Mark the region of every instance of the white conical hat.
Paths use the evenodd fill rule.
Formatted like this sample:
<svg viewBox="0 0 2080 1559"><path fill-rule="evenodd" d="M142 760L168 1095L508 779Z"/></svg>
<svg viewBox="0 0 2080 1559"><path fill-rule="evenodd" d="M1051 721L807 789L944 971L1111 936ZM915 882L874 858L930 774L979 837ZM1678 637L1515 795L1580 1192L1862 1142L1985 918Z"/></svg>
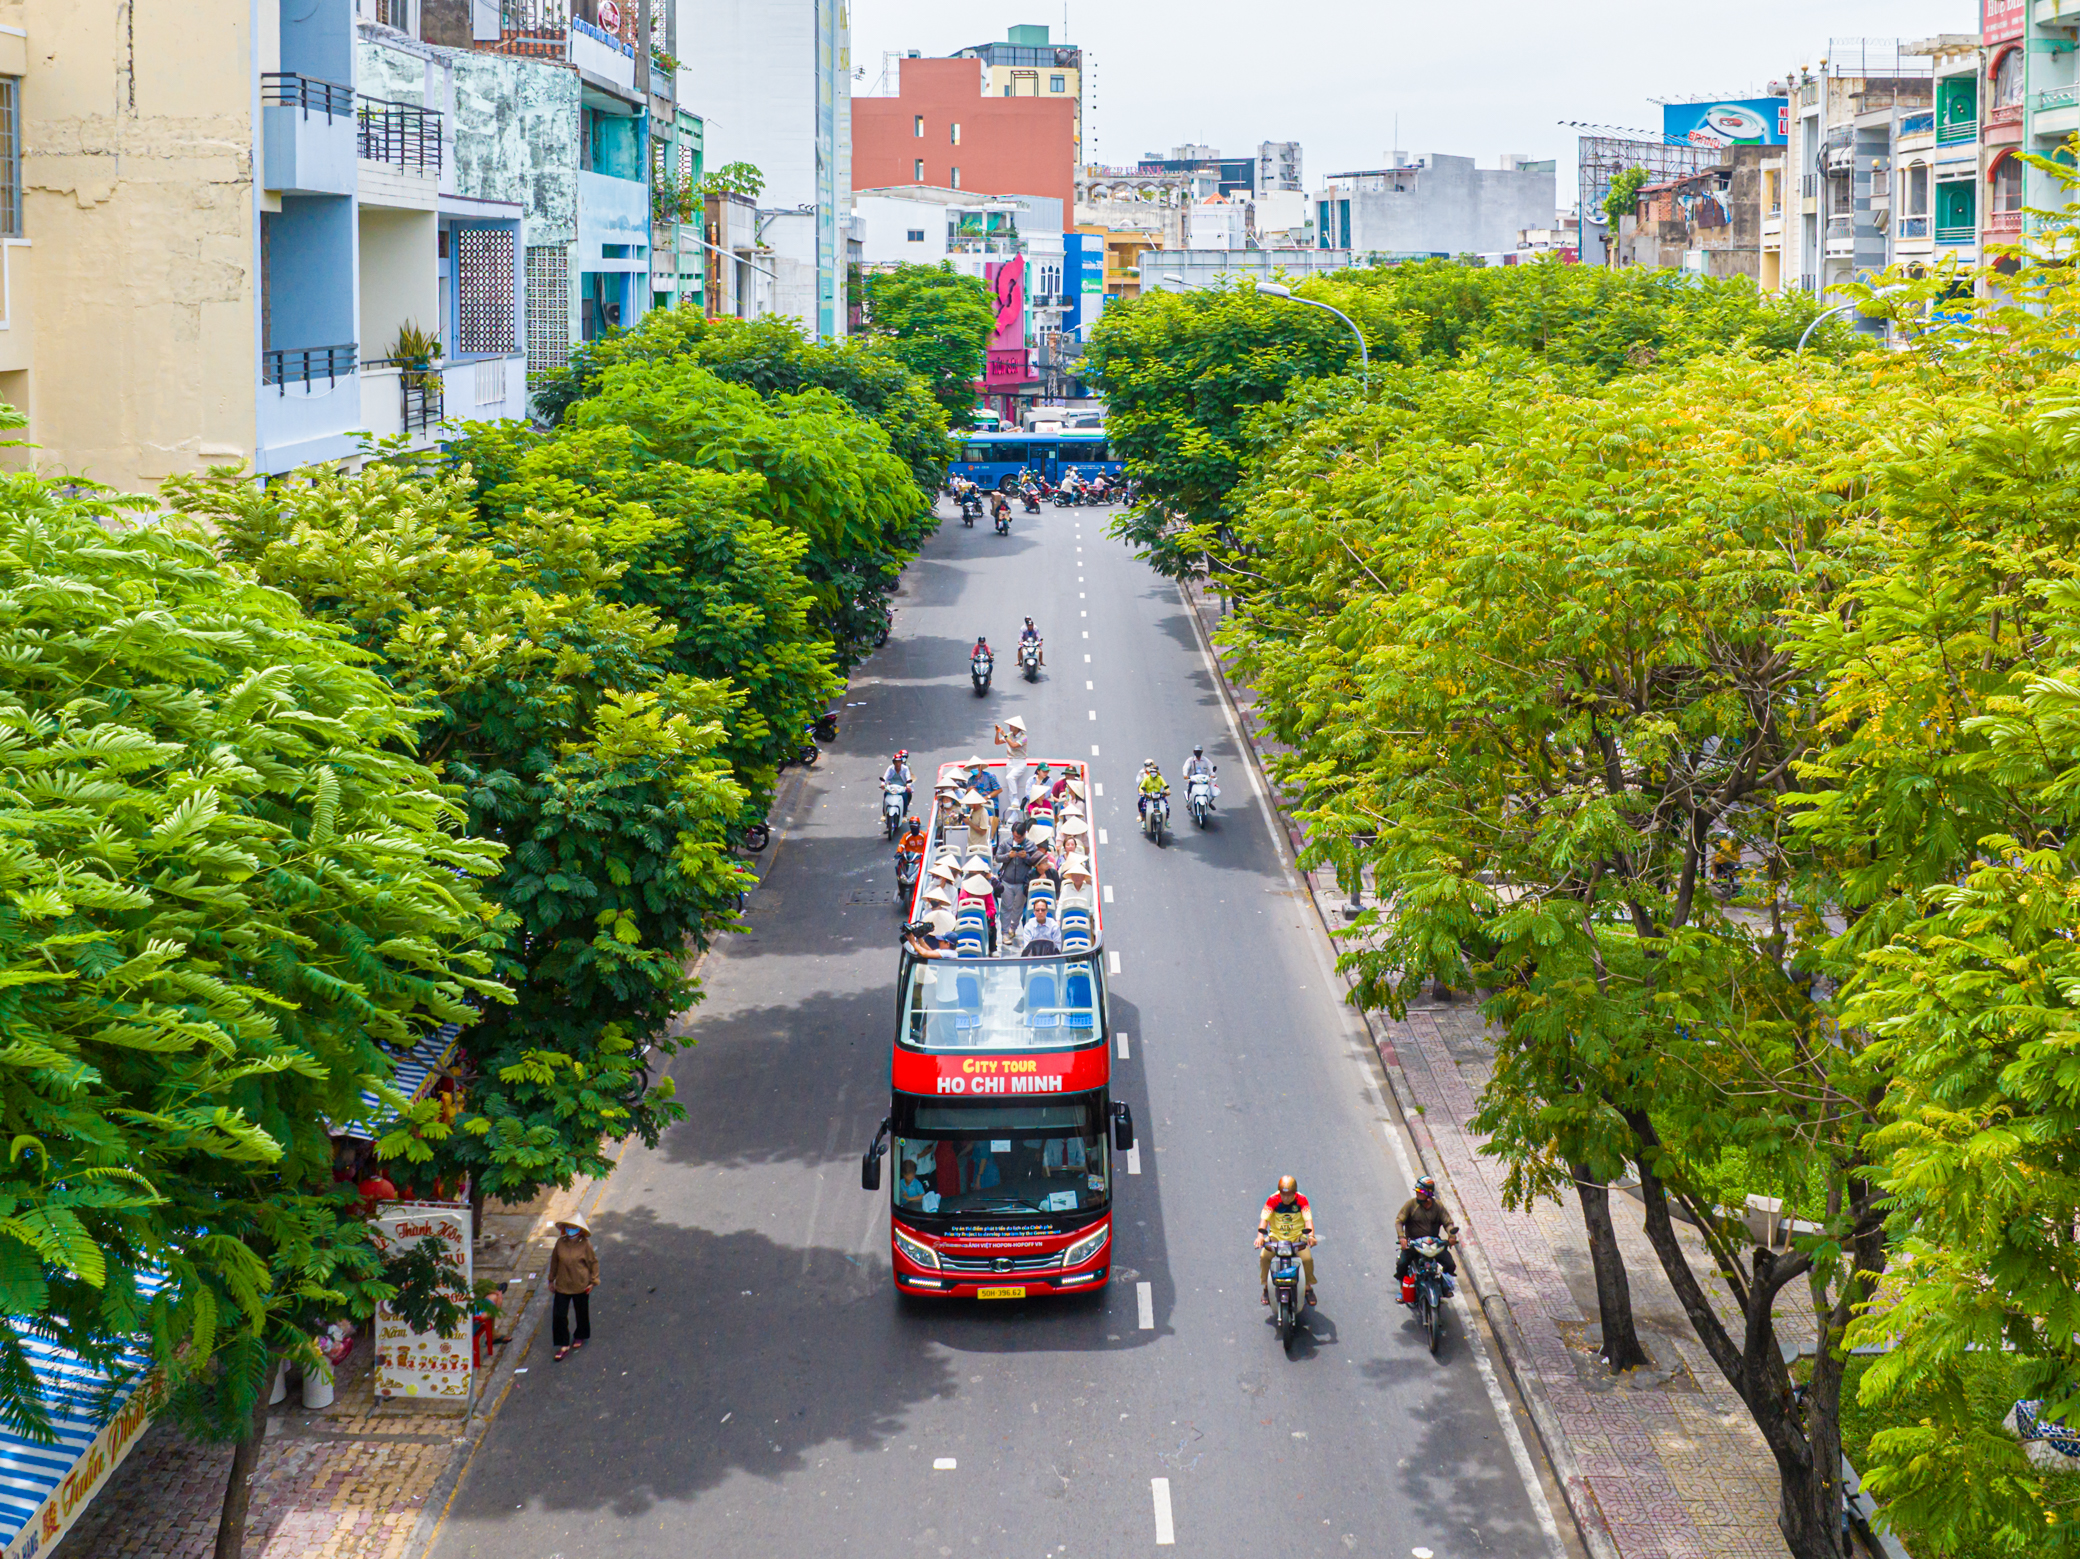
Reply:
<svg viewBox="0 0 2080 1559"><path fill-rule="evenodd" d="M992 884L986 876L975 874L964 879L960 885L963 892L979 896L986 896L992 893Z"/></svg>
<svg viewBox="0 0 2080 1559"><path fill-rule="evenodd" d="M936 905L947 905L953 903L953 894L942 885L934 885L924 896L924 902Z"/></svg>
<svg viewBox="0 0 2080 1559"><path fill-rule="evenodd" d="M952 932L956 925L956 917L952 910L943 907L935 909L925 917L929 922L935 935L943 936Z"/></svg>
<svg viewBox="0 0 2080 1559"><path fill-rule="evenodd" d="M960 804L970 808L987 806L987 799L981 794L971 788L959 797Z"/></svg>
<svg viewBox="0 0 2080 1559"><path fill-rule="evenodd" d="M1062 820L1059 826L1061 831L1065 835L1087 834L1089 830L1088 824L1081 816L1069 815Z"/></svg>

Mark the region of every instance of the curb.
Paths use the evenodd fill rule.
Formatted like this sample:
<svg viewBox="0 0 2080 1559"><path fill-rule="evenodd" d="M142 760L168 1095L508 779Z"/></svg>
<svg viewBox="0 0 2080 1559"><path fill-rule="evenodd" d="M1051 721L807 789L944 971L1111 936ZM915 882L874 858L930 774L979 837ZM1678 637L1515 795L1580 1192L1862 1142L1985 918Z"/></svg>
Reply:
<svg viewBox="0 0 2080 1559"><path fill-rule="evenodd" d="M1461 1244L1467 1281L1497 1342L1512 1381L1527 1410L1581 1541L1595 1559L1622 1559L1589 1484L1580 1471L1564 1431L1531 1366L1528 1346L1488 1262L1469 1213ZM1290 863L1306 886L1307 896L1334 952L1335 930L1308 874L1296 865L1301 843L1298 827L1279 807L1254 734L1234 696L1225 665L1213 645L1188 581L1179 590L1200 646L1214 672L1218 690L1260 780L1268 808L1284 832ZM1443 1156L1427 1126L1393 1041L1380 1033L1370 1010L1353 1003L1384 1069L1394 1106L1424 1169L1457 1190Z"/></svg>
<svg viewBox="0 0 2080 1559"><path fill-rule="evenodd" d="M484 1437L510 1391L522 1359L528 1355L551 1309L553 1295L544 1275L514 1326L503 1353L483 1391L476 1397L450 1460L434 1483L398 1559L424 1559L443 1526L464 1477ZM788 821L774 827L769 845L759 858L769 865L791 832L809 770L801 770L781 777L770 813L787 817ZM578 1211L590 1221L631 1147L633 1138L624 1139L608 1173L592 1183L579 1202ZM713 947L697 958L690 973L698 979Z"/></svg>

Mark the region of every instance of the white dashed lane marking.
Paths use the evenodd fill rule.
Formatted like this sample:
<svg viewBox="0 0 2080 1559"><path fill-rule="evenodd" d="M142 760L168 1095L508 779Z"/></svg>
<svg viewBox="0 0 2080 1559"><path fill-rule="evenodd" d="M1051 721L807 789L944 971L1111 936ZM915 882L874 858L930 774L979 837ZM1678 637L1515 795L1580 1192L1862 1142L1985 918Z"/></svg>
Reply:
<svg viewBox="0 0 2080 1559"><path fill-rule="evenodd" d="M955 1458L944 1457L935 1459L933 1464L934 1470L940 1470L947 1471L956 1470L957 1462Z"/></svg>
<svg viewBox="0 0 2080 1559"><path fill-rule="evenodd" d="M1088 716L1090 720L1095 721L1097 718L1097 712L1093 709L1088 712Z"/></svg>
<svg viewBox="0 0 2080 1559"><path fill-rule="evenodd" d="M1118 1055L1121 1060L1129 1059L1130 1053L1129 1034L1125 1031L1121 1031L1116 1034Z"/></svg>
<svg viewBox="0 0 2080 1559"><path fill-rule="evenodd" d="M1136 1284L1138 1323L1139 1329L1152 1330L1155 1324L1154 1319L1152 1293L1152 1284L1148 1282L1141 1282Z"/></svg>
<svg viewBox="0 0 2080 1559"><path fill-rule="evenodd" d="M1111 884L1105 884L1102 890L1103 902L1109 904L1113 902L1113 888Z"/></svg>
<svg viewBox="0 0 2080 1559"><path fill-rule="evenodd" d="M1110 844L1107 830L1101 828L1099 831L1099 842L1101 846Z"/></svg>
<svg viewBox="0 0 2080 1559"><path fill-rule="evenodd" d="M1151 1479L1156 1535L1157 1546L1174 1546L1175 1540L1171 1503L1169 1479L1160 1477Z"/></svg>
<svg viewBox="0 0 2080 1559"><path fill-rule="evenodd" d="M1128 1175L1137 1175L1141 1173L1138 1143L1133 1147L1128 1149L1125 1158Z"/></svg>
<svg viewBox="0 0 2080 1559"><path fill-rule="evenodd" d="M1121 955L1117 950L1109 952L1109 973L1116 975L1121 974Z"/></svg>

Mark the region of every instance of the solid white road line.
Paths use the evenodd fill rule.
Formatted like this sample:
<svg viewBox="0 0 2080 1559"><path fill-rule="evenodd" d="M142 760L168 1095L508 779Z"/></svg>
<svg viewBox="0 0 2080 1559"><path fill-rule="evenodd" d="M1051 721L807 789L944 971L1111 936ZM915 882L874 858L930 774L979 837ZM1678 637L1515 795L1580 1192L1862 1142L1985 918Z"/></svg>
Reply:
<svg viewBox="0 0 2080 1559"><path fill-rule="evenodd" d="M1127 1150L1126 1157L1127 1172L1131 1175L1139 1175L1141 1171L1140 1165L1138 1141L1135 1146Z"/></svg>
<svg viewBox="0 0 2080 1559"><path fill-rule="evenodd" d="M1160 1477L1151 1479L1156 1533L1156 1545L1161 1546L1174 1546L1175 1540L1171 1503L1169 1479Z"/></svg>
<svg viewBox="0 0 2080 1559"><path fill-rule="evenodd" d="M1530 1497L1531 1504L1553 1559L1564 1559L1566 1552L1542 1484L1500 1386L1493 1367L1476 1331L1461 1323L1473 1344L1473 1359L1505 1436L1513 1461Z"/></svg>
<svg viewBox="0 0 2080 1559"><path fill-rule="evenodd" d="M1130 1058L1129 1033L1121 1030L1117 1035L1117 1043L1118 1055L1121 1060L1126 1060Z"/></svg>
<svg viewBox="0 0 2080 1559"><path fill-rule="evenodd" d="M1136 1284L1138 1321L1139 1329L1148 1330L1155 1329L1152 1294L1152 1284L1148 1282L1141 1282Z"/></svg>
<svg viewBox="0 0 2080 1559"><path fill-rule="evenodd" d="M1116 975L1121 973L1121 956L1117 950L1109 952L1109 973Z"/></svg>
<svg viewBox="0 0 2080 1559"><path fill-rule="evenodd" d="M1102 896L1103 902L1109 904L1114 902L1113 895L1113 886L1110 884L1105 884L1102 890Z"/></svg>

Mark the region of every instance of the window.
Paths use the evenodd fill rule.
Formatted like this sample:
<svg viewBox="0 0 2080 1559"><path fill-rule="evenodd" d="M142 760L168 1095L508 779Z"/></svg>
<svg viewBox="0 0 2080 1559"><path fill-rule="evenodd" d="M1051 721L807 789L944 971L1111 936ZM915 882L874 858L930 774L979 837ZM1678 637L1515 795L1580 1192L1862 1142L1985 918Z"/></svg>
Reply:
<svg viewBox="0 0 2080 1559"><path fill-rule="evenodd" d="M925 134L925 121L923 115L916 115L914 119L914 136L921 139Z"/></svg>
<svg viewBox="0 0 2080 1559"><path fill-rule="evenodd" d="M923 159L914 159L914 170L913 177L915 182L924 183L925 175Z"/></svg>
<svg viewBox="0 0 2080 1559"><path fill-rule="evenodd" d="M994 1051L1060 1050L1089 1044L1101 1036L1102 1022L1090 954L1063 958L1005 958L987 961L913 960L902 1044L929 1050ZM1024 440L983 446L985 464L1016 465L1046 458L1046 447L1028 450Z"/></svg>
<svg viewBox="0 0 2080 1559"><path fill-rule="evenodd" d="M959 146L961 138L961 125L957 122L953 122L950 126L950 144Z"/></svg>
<svg viewBox="0 0 2080 1559"><path fill-rule="evenodd" d="M2003 158L1996 166L1991 181L1991 213L1996 215L2020 214L2023 209L2023 165L2018 157L2011 153Z"/></svg>
<svg viewBox="0 0 2080 1559"><path fill-rule="evenodd" d="M1909 166L1904 192L1904 205L1903 214L1907 216L1927 216L1928 210L1930 169L1927 164L1917 162Z"/></svg>
<svg viewBox="0 0 2080 1559"><path fill-rule="evenodd" d="M2019 46L2007 51L1995 64L1992 75L1993 106L1997 108L2016 106L2022 104L2024 92L2024 52ZM1939 115L1939 123L1944 122Z"/></svg>
<svg viewBox="0 0 2080 1559"><path fill-rule="evenodd" d="M925 229L907 229L906 234L906 242L913 243L923 243L925 236Z"/></svg>
<svg viewBox="0 0 2080 1559"><path fill-rule="evenodd" d="M1108 1203L1107 1127L1099 1094L1091 1094L1043 1104L1017 1101L947 1104L931 1101L904 1102L894 1141L895 1201L907 1211L929 1215L971 1210L1066 1212L1100 1209Z"/></svg>
<svg viewBox="0 0 2080 1559"><path fill-rule="evenodd" d="M457 235L459 313L455 346L458 356L503 355L514 350L513 264L515 235L512 229L464 228Z"/></svg>
<svg viewBox="0 0 2080 1559"><path fill-rule="evenodd" d="M961 180L960 169L956 166L951 169L950 176L950 187L957 190L961 188Z"/></svg>
<svg viewBox="0 0 2080 1559"><path fill-rule="evenodd" d="M527 365L530 383L567 366L570 351L568 251L564 245L528 246L525 261L527 300Z"/></svg>
<svg viewBox="0 0 2080 1559"><path fill-rule="evenodd" d="M1005 98L1013 96L1013 89L1011 85L1007 83L1003 88L1002 94Z"/></svg>
<svg viewBox="0 0 2080 1559"><path fill-rule="evenodd" d="M0 76L0 237L22 237L19 99L20 78Z"/></svg>
<svg viewBox="0 0 2080 1559"><path fill-rule="evenodd" d="M1061 93L1066 90L1065 75L1055 74L1049 77L1049 90L1053 93Z"/></svg>

